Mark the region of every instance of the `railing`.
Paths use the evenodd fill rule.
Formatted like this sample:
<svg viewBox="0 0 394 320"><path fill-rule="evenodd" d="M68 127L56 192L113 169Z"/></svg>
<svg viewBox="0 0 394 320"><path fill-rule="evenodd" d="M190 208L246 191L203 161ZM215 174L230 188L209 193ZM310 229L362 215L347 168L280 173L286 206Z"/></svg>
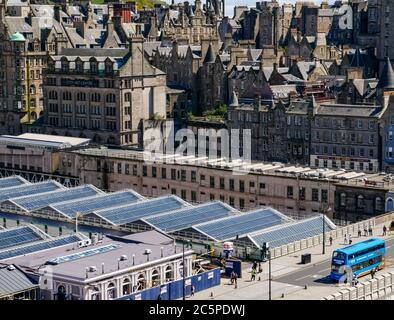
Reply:
<svg viewBox="0 0 394 320"><path fill-rule="evenodd" d="M373 279L357 284L356 286L343 289L338 292L323 298L323 300L371 300L384 299L393 294L394 288L394 272L390 272L385 274L377 276Z"/></svg>
<svg viewBox="0 0 394 320"><path fill-rule="evenodd" d="M331 231L326 232L326 244L331 236L333 240L344 237L344 235L357 234L358 230L363 230L366 228L372 227L383 223L390 222L394 219L394 211L383 215L366 220L342 227L336 229ZM309 248L317 246L322 244L323 240L323 234L318 235L290 243L270 250L271 256L272 259L277 258L299 251Z"/></svg>

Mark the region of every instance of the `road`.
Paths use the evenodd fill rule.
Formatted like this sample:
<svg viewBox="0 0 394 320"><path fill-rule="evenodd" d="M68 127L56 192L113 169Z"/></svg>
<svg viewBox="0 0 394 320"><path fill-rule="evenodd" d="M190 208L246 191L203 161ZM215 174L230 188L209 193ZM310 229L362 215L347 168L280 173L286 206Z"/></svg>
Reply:
<svg viewBox="0 0 394 320"><path fill-rule="evenodd" d="M330 271L331 267L331 259L327 259L317 263L307 267L307 266L299 270L289 273L285 275L273 278L274 281L303 287L306 285L309 286L337 286L337 283L332 282L329 278ZM386 267L390 267L394 266L394 258L393 249L394 239L387 239L386 242ZM384 273L385 269L382 270L377 273ZM366 276L362 279L368 279L369 276Z"/></svg>

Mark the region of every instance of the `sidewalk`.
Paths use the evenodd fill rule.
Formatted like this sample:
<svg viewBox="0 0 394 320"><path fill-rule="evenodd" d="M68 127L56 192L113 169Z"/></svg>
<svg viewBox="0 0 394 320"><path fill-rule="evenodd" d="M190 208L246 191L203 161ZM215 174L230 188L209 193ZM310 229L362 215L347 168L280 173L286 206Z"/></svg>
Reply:
<svg viewBox="0 0 394 320"><path fill-rule="evenodd" d="M338 291L347 285L330 284L308 285L306 290L304 285L293 285L289 283L278 282L274 280L285 275L289 276L293 273L309 267L315 267L318 269L319 264L331 258L333 251L339 248L349 245L344 243L344 239L335 239L331 247L327 241L326 246L325 255L322 254L322 246L320 245L302 250L292 254L271 260L272 280L272 299L282 299L282 294L284 294L284 299L318 299ZM268 262L262 264L263 272L256 275L256 281L250 282L250 274L252 263L243 263L242 278L238 279L238 287L236 290L232 284L230 286L230 279L222 278L220 285L211 289L196 293L194 297L187 298L192 300L221 299L252 300L257 299L268 299ZM364 236L358 237L352 234L353 244L362 241L375 237L383 238L382 235L383 224L373 227L373 236ZM312 255L310 264L304 265L300 264L301 258L301 254L309 253ZM320 277L328 276L330 272L330 268L324 268L321 273L316 275L310 274L304 277ZM394 270L392 258L387 261L387 267L378 274ZM385 240L394 239L394 233L388 234L384 238ZM365 281L371 278L367 276L360 279L360 281Z"/></svg>

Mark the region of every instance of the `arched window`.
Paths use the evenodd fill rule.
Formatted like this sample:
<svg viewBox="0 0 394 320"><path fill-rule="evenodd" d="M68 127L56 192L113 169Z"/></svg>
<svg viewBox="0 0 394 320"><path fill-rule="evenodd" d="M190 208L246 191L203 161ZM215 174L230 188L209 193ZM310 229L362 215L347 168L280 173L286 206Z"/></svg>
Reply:
<svg viewBox="0 0 394 320"><path fill-rule="evenodd" d="M30 89L29 90L30 94L35 94L36 93L36 89L35 85L30 85Z"/></svg>
<svg viewBox="0 0 394 320"><path fill-rule="evenodd" d="M86 94L84 92L81 92L77 93L77 101L86 101Z"/></svg>
<svg viewBox="0 0 394 320"><path fill-rule="evenodd" d="M108 284L107 291L107 295L108 299L113 299L117 298L116 292L116 288L114 282L113 284L112 282Z"/></svg>
<svg viewBox="0 0 394 320"><path fill-rule="evenodd" d="M91 295L91 300L100 300L100 291L99 287L93 287L93 289Z"/></svg>
<svg viewBox="0 0 394 320"><path fill-rule="evenodd" d="M91 101L96 102L100 102L101 100L101 95L98 93L92 93L91 96Z"/></svg>
<svg viewBox="0 0 394 320"><path fill-rule="evenodd" d="M55 91L50 91L49 94L49 98L52 99L57 100L58 98L57 92Z"/></svg>
<svg viewBox="0 0 394 320"><path fill-rule="evenodd" d="M137 278L137 284L136 291L144 290L146 287L146 280L144 275L143 274L139 274Z"/></svg>
<svg viewBox="0 0 394 320"><path fill-rule="evenodd" d="M72 100L72 96L71 92L65 91L63 93L63 100Z"/></svg>
<svg viewBox="0 0 394 320"><path fill-rule="evenodd" d="M165 270L165 281L168 282L174 280L173 271L172 267L171 266L167 266Z"/></svg>
<svg viewBox="0 0 394 320"><path fill-rule="evenodd" d="M63 285L59 285L58 287L56 297L57 295L57 300L65 300L66 298L66 289Z"/></svg>
<svg viewBox="0 0 394 320"><path fill-rule="evenodd" d="M125 101L126 102L130 102L131 100L131 93L125 93L125 99L124 97Z"/></svg>
<svg viewBox="0 0 394 320"><path fill-rule="evenodd" d="M357 197L357 207L360 208L364 208L365 205L364 200L364 196L360 195Z"/></svg>
<svg viewBox="0 0 394 320"><path fill-rule="evenodd" d="M156 269L155 268L152 272L152 287L159 285L160 285L160 274L158 270Z"/></svg>
<svg viewBox="0 0 394 320"><path fill-rule="evenodd" d="M383 211L383 202L381 198L380 197L376 197L375 202L375 210L381 211L382 209Z"/></svg>
<svg viewBox="0 0 394 320"><path fill-rule="evenodd" d="M123 295L127 295L131 294L132 290L132 287L131 282L129 278L127 278L123 280L122 289L122 293Z"/></svg>
<svg viewBox="0 0 394 320"><path fill-rule="evenodd" d="M345 207L346 205L346 195L345 193L341 193L340 196L340 205L341 207Z"/></svg>
<svg viewBox="0 0 394 320"><path fill-rule="evenodd" d="M387 201L386 207L386 211L391 212L389 211L394 211L394 202L392 198L388 198Z"/></svg>
<svg viewBox="0 0 394 320"><path fill-rule="evenodd" d="M107 94L106 97L106 102L110 103L114 103L116 102L116 98L115 94L109 93L111 94Z"/></svg>
<svg viewBox="0 0 394 320"><path fill-rule="evenodd" d="M31 112L31 120L36 120L37 119L37 115L36 112L32 111L34 112Z"/></svg>

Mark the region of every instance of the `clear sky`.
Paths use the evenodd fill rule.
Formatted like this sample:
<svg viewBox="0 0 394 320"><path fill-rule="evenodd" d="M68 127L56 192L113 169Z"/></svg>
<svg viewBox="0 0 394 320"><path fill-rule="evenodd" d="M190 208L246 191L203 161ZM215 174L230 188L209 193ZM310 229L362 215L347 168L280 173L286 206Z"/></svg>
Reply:
<svg viewBox="0 0 394 320"><path fill-rule="evenodd" d="M247 5L253 7L254 7L257 1L251 0L242 0L244 1L238 0L225 0L225 14L230 17L234 16L233 15L233 10L234 6L239 5ZM279 3L294 3L297 1L295 0L279 0ZM321 0L314 0L315 3L321 3ZM175 0L175 3L182 2L184 2L179 0ZM194 0L189 0L190 3L194 3ZM166 2L171 3L171 0L166 0ZM335 2L332 0L328 2L330 3ZM205 0L202 0L203 3L205 3ZM304 0L305 1L312 1L310 0ZM303 1L303 0L299 0L299 1Z"/></svg>

